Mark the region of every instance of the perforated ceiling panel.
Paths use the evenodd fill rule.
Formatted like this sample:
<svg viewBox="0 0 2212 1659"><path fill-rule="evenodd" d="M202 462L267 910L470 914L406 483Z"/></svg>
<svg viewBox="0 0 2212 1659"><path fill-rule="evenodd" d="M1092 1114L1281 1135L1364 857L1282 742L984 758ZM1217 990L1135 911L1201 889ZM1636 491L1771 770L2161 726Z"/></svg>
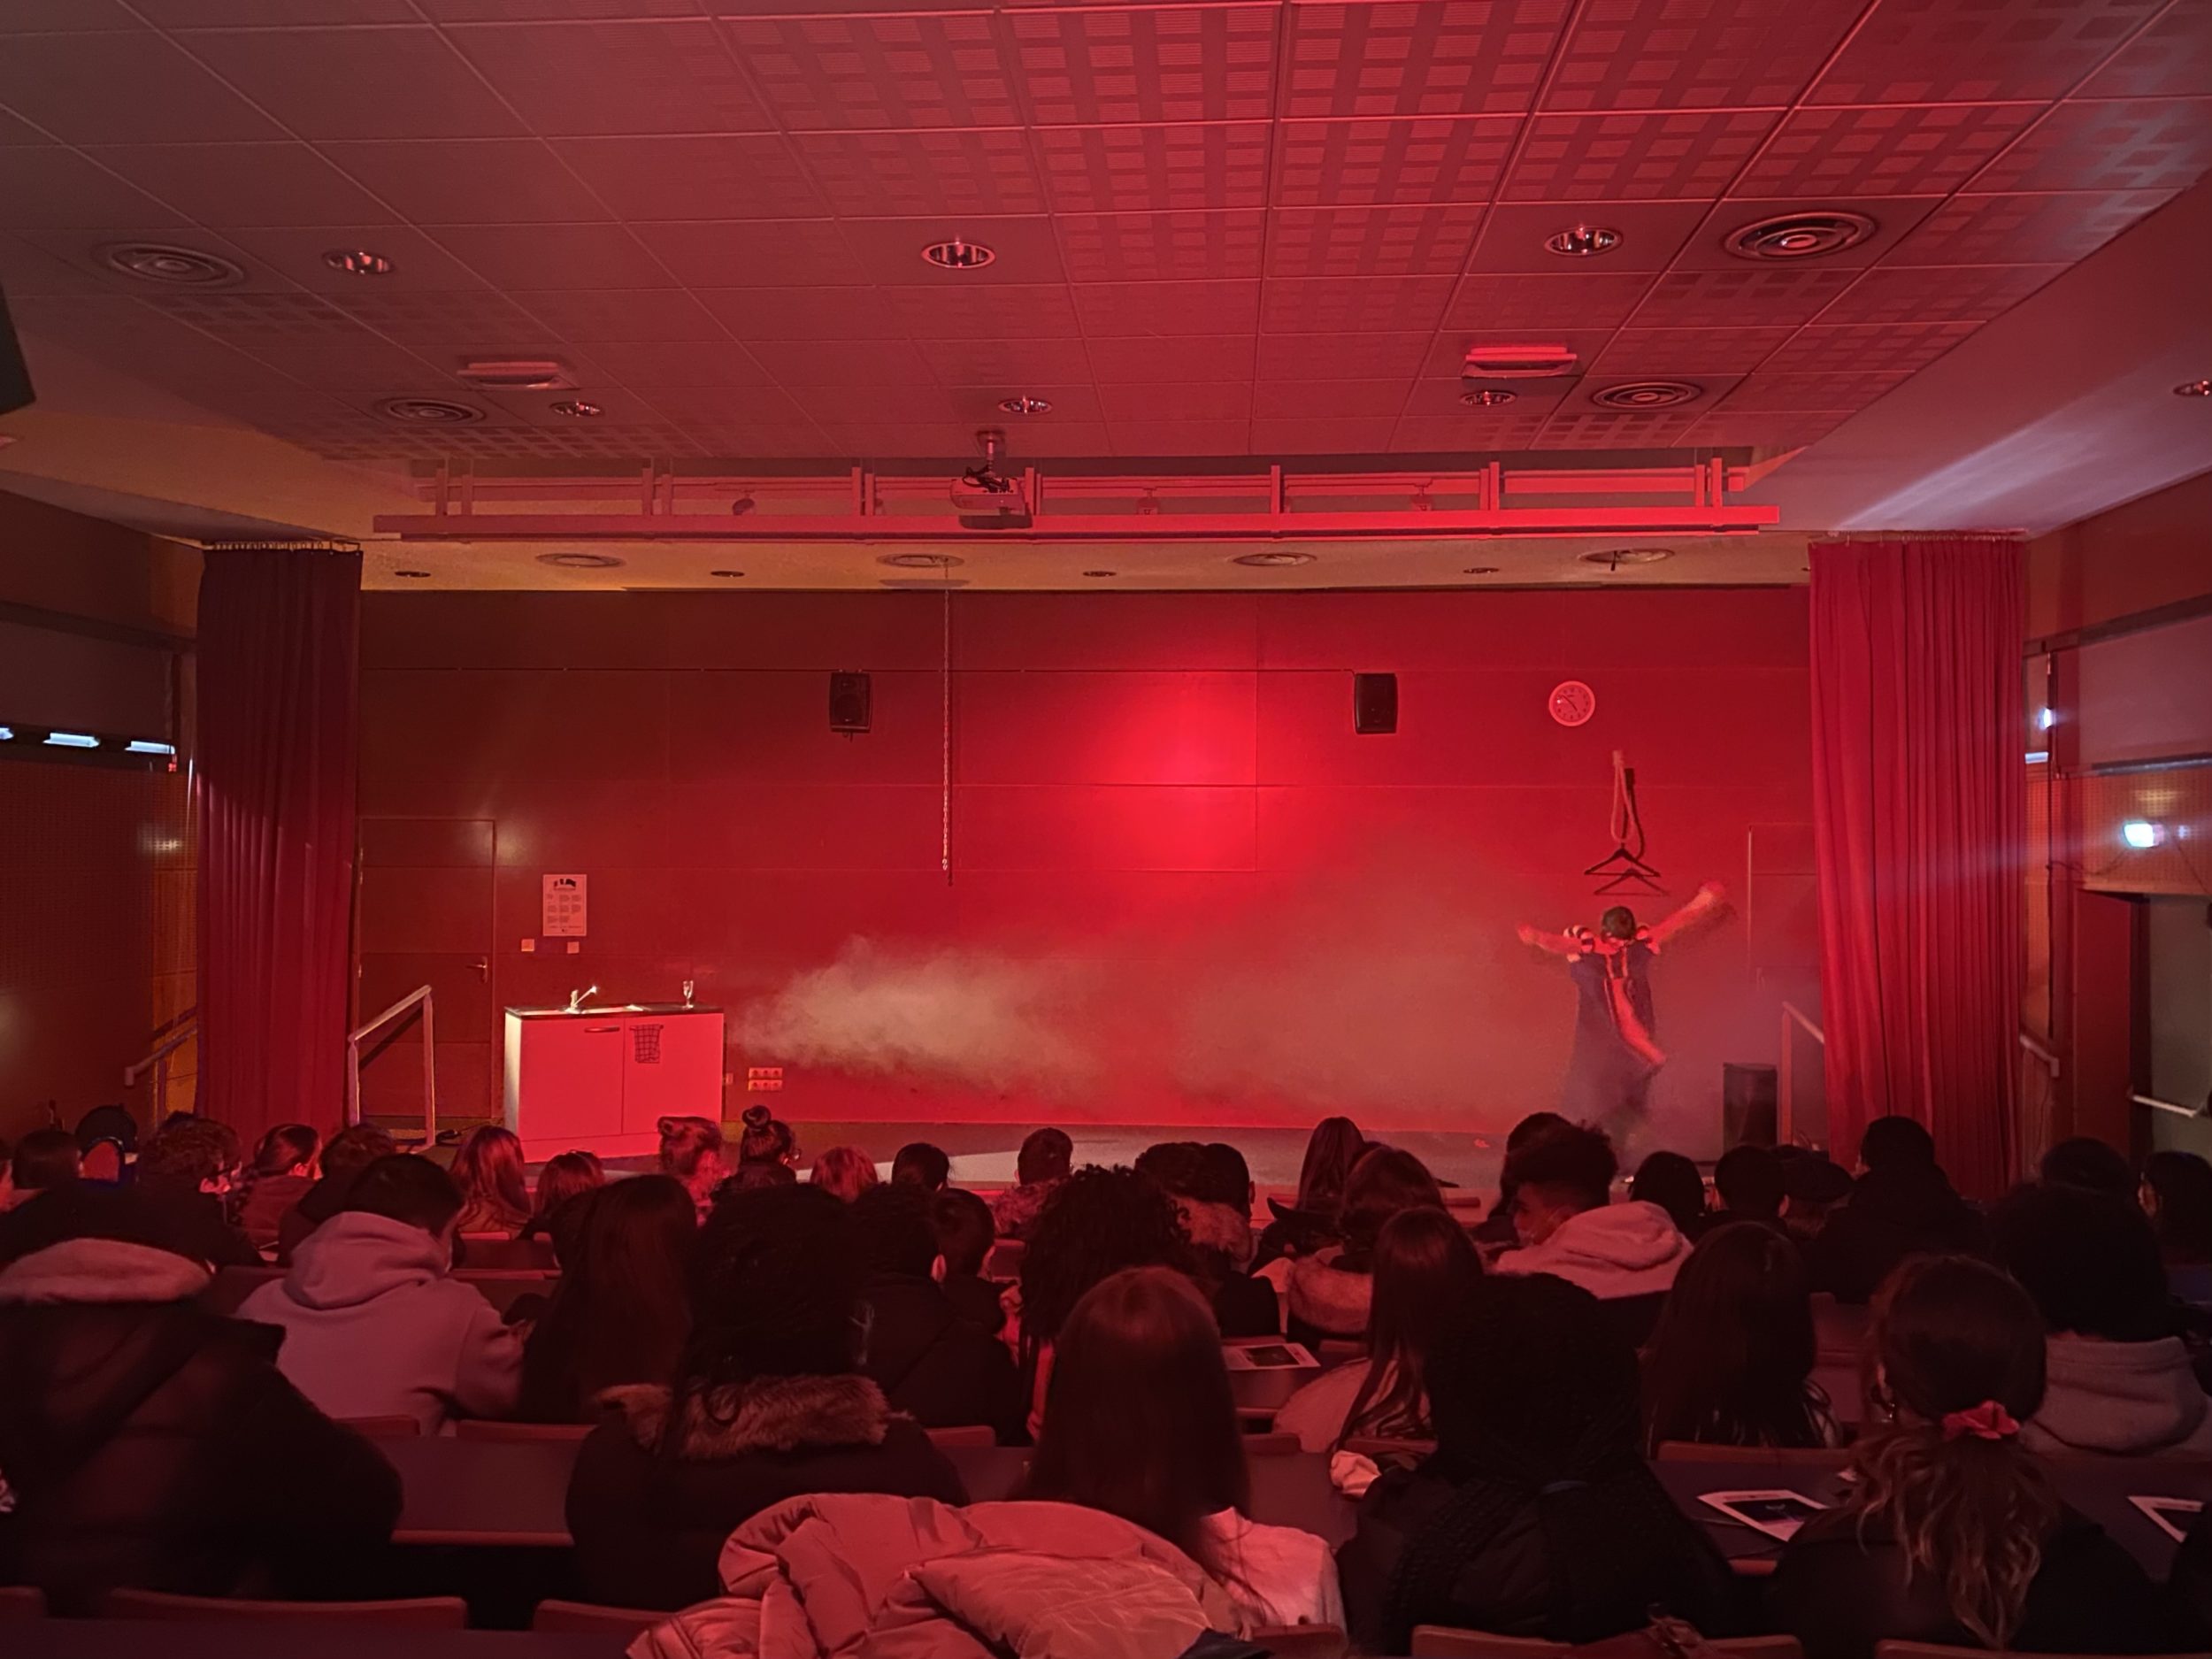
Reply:
<svg viewBox="0 0 2212 1659"><path fill-rule="evenodd" d="M1799 445L1880 397L2212 168L2212 6L2204 0L1250 0L1154 4L786 0L333 0L284 7L243 0L24 0L0 7L0 273L25 329L337 458L464 456L525 460L956 455L1007 396L1046 397L1053 412L1019 425L1017 455L1346 455L1496 449ZM1459 360L1478 342L1571 345L1584 373L1489 410L1460 403ZM1724 250L1725 234L1768 215L1824 207L1873 222L1856 246L1801 264L1750 264ZM127 241L183 244L234 264L233 285L165 291L117 274L99 250ZM484 357L558 358L579 387L561 395L472 392L453 372ZM1606 409L1594 393L1645 379L1687 380L1699 395L1673 409ZM464 425L397 424L377 411L390 398L462 399L480 417ZM942 272L921 250L951 238L994 248L987 268ZM1618 233L1609 252L1570 260L1544 244L1578 224ZM389 273L360 278L325 261L347 249L382 255ZM597 419L555 413L556 396L581 396Z"/></svg>

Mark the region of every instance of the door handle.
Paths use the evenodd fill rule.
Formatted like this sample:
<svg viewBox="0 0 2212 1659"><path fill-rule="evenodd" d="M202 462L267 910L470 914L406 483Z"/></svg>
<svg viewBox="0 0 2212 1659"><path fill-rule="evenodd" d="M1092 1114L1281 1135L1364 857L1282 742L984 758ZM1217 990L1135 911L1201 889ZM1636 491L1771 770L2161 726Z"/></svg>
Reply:
<svg viewBox="0 0 2212 1659"><path fill-rule="evenodd" d="M472 970L478 973L480 979L488 980L488 960L480 958L469 964Z"/></svg>

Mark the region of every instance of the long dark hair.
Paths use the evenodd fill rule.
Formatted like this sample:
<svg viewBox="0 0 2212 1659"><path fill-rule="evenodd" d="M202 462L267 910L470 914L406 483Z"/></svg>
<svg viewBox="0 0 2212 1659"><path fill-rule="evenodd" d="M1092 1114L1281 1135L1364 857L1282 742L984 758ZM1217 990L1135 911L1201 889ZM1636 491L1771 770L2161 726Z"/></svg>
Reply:
<svg viewBox="0 0 2212 1659"><path fill-rule="evenodd" d="M2000 1409L2016 1424L2026 1422L2041 1405L2046 1386L2044 1323L2029 1294L2001 1270L1971 1257L1934 1256L1908 1260L1877 1296L1868 1348L1870 1397L1893 1420L1870 1427L1854 1449L1855 1482L1845 1506L1864 1535L1872 1525L1886 1529L1903 1553L1909 1577L1928 1572L1940 1580L1952 1615L1984 1646L2002 1650L2016 1631L2060 1505L2045 1472L2002 1425L1985 1425L1995 1437L1946 1430L1950 1415Z"/></svg>
<svg viewBox="0 0 2212 1659"><path fill-rule="evenodd" d="M1833 1424L1826 1395L1811 1379L1817 1351L1807 1275L1797 1248L1786 1237L1762 1222L1726 1224L1702 1238L1684 1264L1666 1301L1642 1369L1647 1444L1678 1441L1740 1446L1820 1447L1833 1439Z"/></svg>
<svg viewBox="0 0 2212 1659"><path fill-rule="evenodd" d="M1412 1153L1379 1145L1368 1150L1354 1166L1346 1184L1336 1225L1347 1255L1358 1266L1371 1251L1383 1226L1392 1217L1412 1208L1443 1208L1440 1191L1425 1166Z"/></svg>
<svg viewBox="0 0 2212 1659"><path fill-rule="evenodd" d="M287 1175L302 1164L312 1166L321 1145L319 1133L310 1125L294 1123L276 1125L262 1136L254 1153L252 1173L257 1179Z"/></svg>
<svg viewBox="0 0 2212 1659"><path fill-rule="evenodd" d="M1020 1264L1021 1339L1025 1363L1055 1339L1083 1294L1110 1274L1130 1267L1164 1266L1187 1271L1192 1261L1184 1225L1173 1198L1153 1179L1131 1169L1089 1167L1076 1172L1053 1190L1038 1215Z"/></svg>
<svg viewBox="0 0 2212 1659"><path fill-rule="evenodd" d="M1204 1565L1211 1563L1205 1518L1225 1509L1249 1509L1249 1477L1217 1325L1190 1280L1171 1268L1124 1270L1109 1276L1083 1295L1059 1331L1043 1421L1022 1495L1075 1503L1118 1515L1166 1540Z"/></svg>
<svg viewBox="0 0 2212 1659"><path fill-rule="evenodd" d="M1335 1116L1322 1119L1310 1133L1299 1175L1296 1204L1301 1211L1322 1217L1333 1217L1340 1202L1351 1171L1369 1145L1357 1125L1348 1117Z"/></svg>
<svg viewBox="0 0 2212 1659"><path fill-rule="evenodd" d="M522 1227L531 1214L522 1143L513 1132L497 1125L483 1125L470 1132L455 1155L450 1171L464 1197L464 1222L490 1217L511 1229Z"/></svg>
<svg viewBox="0 0 2212 1659"><path fill-rule="evenodd" d="M1368 1333L1371 1363L1348 1413L1338 1443L1359 1436L1423 1438L1431 1433L1425 1379L1428 1356L1483 1273L1480 1257L1460 1224L1440 1207L1405 1210L1384 1224L1372 1255L1373 1288Z"/></svg>
<svg viewBox="0 0 2212 1659"><path fill-rule="evenodd" d="M1652 1203L1665 1210L1678 1230L1694 1236L1706 1211L1706 1193L1703 1180L1694 1163L1683 1154L1663 1150L1653 1152L1643 1160L1631 1183L1630 1200Z"/></svg>
<svg viewBox="0 0 2212 1659"><path fill-rule="evenodd" d="M2212 1164L2198 1154L2170 1149L2153 1152L2144 1164L2142 1185L2147 1196L2146 1203L2165 1262L2171 1266L2212 1264Z"/></svg>
<svg viewBox="0 0 2212 1659"><path fill-rule="evenodd" d="M601 1159L590 1151L571 1150L549 1158L541 1170L534 1192L534 1212L526 1231L528 1234L550 1233L550 1219L566 1201L603 1187L606 1178Z"/></svg>
<svg viewBox="0 0 2212 1659"><path fill-rule="evenodd" d="M666 1176L641 1174L572 1199L580 1208L580 1225L545 1314L532 1331L526 1348L518 1416L534 1421L584 1421L599 1391L619 1383L668 1381L691 1325L687 1281L696 1233L694 1202L681 1184Z"/></svg>

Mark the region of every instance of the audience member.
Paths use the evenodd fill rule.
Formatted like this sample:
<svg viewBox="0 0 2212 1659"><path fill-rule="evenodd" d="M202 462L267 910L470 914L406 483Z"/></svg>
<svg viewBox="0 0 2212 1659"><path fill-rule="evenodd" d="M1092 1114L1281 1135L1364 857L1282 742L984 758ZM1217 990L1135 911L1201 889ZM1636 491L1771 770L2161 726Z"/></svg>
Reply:
<svg viewBox="0 0 2212 1659"><path fill-rule="evenodd" d="M902 1147L895 1156L891 1171L891 1180L895 1184L909 1185L918 1187L926 1194L933 1194L948 1187L950 1177L950 1159L941 1149L927 1142L915 1142Z"/></svg>
<svg viewBox="0 0 2212 1659"><path fill-rule="evenodd" d="M175 1248L215 1267L260 1264L262 1257L246 1234L226 1219L223 1201L232 1189L241 1158L238 1136L226 1125L187 1114L174 1114L146 1141L135 1164L133 1188L157 1210Z"/></svg>
<svg viewBox="0 0 2212 1659"><path fill-rule="evenodd" d="M1865 1304L1898 1263L1913 1255L1952 1252L1976 1254L1985 1247L1985 1233L1979 1217L1959 1197L1936 1161L1934 1144L1927 1130L1913 1118L1893 1115L1875 1119L1865 1126L1860 1147L1861 1172L1848 1198L1834 1210L1807 1255L1814 1290L1831 1292L1841 1303Z"/></svg>
<svg viewBox="0 0 2212 1659"><path fill-rule="evenodd" d="M125 1157L136 1154L141 1140L137 1120L127 1108L119 1103L109 1103L91 1108L79 1121L73 1132L81 1150L88 1156L100 1142L111 1142Z"/></svg>
<svg viewBox="0 0 2212 1659"><path fill-rule="evenodd" d="M448 1277L463 1199L454 1179L424 1157L397 1154L376 1161L352 1179L343 1210L299 1244L285 1279L254 1290L240 1308L239 1317L281 1327L285 1334L279 1362L287 1377L322 1409L338 1418L409 1415L432 1433L455 1417L504 1417L516 1403L522 1359L522 1340L476 1289Z"/></svg>
<svg viewBox="0 0 2212 1659"><path fill-rule="evenodd" d="M2085 1187L2038 1184L2016 1189L1993 1212L1991 1232L1997 1257L2032 1299L2047 1326L2046 1384L2039 1409L2023 1420L2023 1442L2030 1450L2123 1455L2212 1452L2212 1408L2192 1369L2150 1225L2132 1202Z"/></svg>
<svg viewBox="0 0 2212 1659"><path fill-rule="evenodd" d="M1280 1308L1274 1286L1248 1274L1256 1248L1250 1214L1255 1190L1242 1155L1226 1145L1186 1141L1155 1144L1136 1159L1135 1169L1156 1181L1174 1200L1191 1248L1191 1272L1211 1306L1224 1336L1235 1339L1278 1335L1281 1330Z"/></svg>
<svg viewBox="0 0 2212 1659"><path fill-rule="evenodd" d="M1813 1448L1834 1444L1839 1437L1825 1394L1812 1379L1818 1348L1802 1260L1794 1245L1770 1224L1741 1220L1711 1229L1692 1250L1670 1292L1642 1366L1647 1446L1669 1442Z"/></svg>
<svg viewBox="0 0 2212 1659"><path fill-rule="evenodd" d="M1245 1628L1341 1621L1334 1567L1323 1540L1296 1529L1256 1524L1248 1519L1250 1479L1217 1326L1198 1292L1182 1274L1156 1266L1110 1274L1084 1294L1061 1328L1041 1431L1022 1494L1030 1499L1075 1503L1119 1516L1179 1547L1227 1590L1242 1615Z"/></svg>
<svg viewBox="0 0 2212 1659"><path fill-rule="evenodd" d="M595 1153L572 1149L552 1156L542 1167L532 1194L533 1214L519 1235L526 1239L544 1238L553 1242L557 1262L566 1263L561 1250L563 1228L557 1227L554 1218L571 1200L603 1188L607 1179L602 1161Z"/></svg>
<svg viewBox="0 0 2212 1659"><path fill-rule="evenodd" d="M1450 1320L1458 1317L1482 1269L1480 1259L1462 1225L1444 1210L1423 1207L1402 1211L1384 1224L1373 1253L1371 1310L1367 1337L1370 1357L1339 1365L1301 1389L1275 1414L1274 1428L1298 1435L1302 1451L1330 1452L1352 1438L1432 1439L1425 1379L1427 1361Z"/></svg>
<svg viewBox="0 0 2212 1659"><path fill-rule="evenodd" d="M461 1236L516 1237L526 1225L532 1215L521 1140L512 1132L499 1125L482 1125L471 1131L461 1143L451 1164L451 1174L464 1198L457 1230Z"/></svg>
<svg viewBox="0 0 2212 1659"><path fill-rule="evenodd" d="M767 1106L757 1103L747 1107L741 1116L742 1126L738 1148L740 1165L774 1164L795 1171L802 1156L796 1136L788 1125L774 1118Z"/></svg>
<svg viewBox="0 0 2212 1659"><path fill-rule="evenodd" d="M1704 1228L1710 1229L1740 1221L1754 1221L1779 1231L1786 1192L1784 1164L1772 1148L1743 1143L1723 1154L1714 1169L1714 1186L1720 1207L1704 1220Z"/></svg>
<svg viewBox="0 0 2212 1659"><path fill-rule="evenodd" d="M655 1174L634 1177L572 1196L576 1230L544 1313L530 1330L525 1346L516 1415L527 1421L574 1423L594 1421L602 1392L625 1383L666 1384L689 1330L687 1279L697 1226L691 1195L672 1178Z"/></svg>
<svg viewBox="0 0 2212 1659"><path fill-rule="evenodd" d="M1683 1154L1659 1149L1646 1156L1630 1185L1629 1196L1633 1201L1655 1204L1665 1212L1685 1238L1694 1241L1707 1221L1707 1195L1704 1181L1694 1163Z"/></svg>
<svg viewBox="0 0 2212 1659"><path fill-rule="evenodd" d="M1778 1146L1772 1151L1785 1199L1781 1218L1783 1228L1803 1252L1810 1250L1813 1241L1822 1234L1833 1211L1848 1198L1854 1185L1850 1173L1830 1159L1808 1148ZM1808 1256L1809 1275L1813 1264Z"/></svg>
<svg viewBox="0 0 2212 1659"><path fill-rule="evenodd" d="M1519 1242L1513 1218L1514 1194L1502 1165L1498 1199L1493 1210L1470 1232L1474 1240L1489 1253L1516 1246ZM1572 1127L1568 1119L1555 1111L1540 1110L1525 1116L1509 1132L1505 1143L1505 1164L1509 1164L1512 1156L1538 1136L1552 1129Z"/></svg>
<svg viewBox="0 0 2212 1659"><path fill-rule="evenodd" d="M817 1157L811 1174L811 1183L849 1203L879 1183L875 1164L864 1149L854 1146L840 1146L828 1148Z"/></svg>
<svg viewBox="0 0 2212 1659"><path fill-rule="evenodd" d="M1880 1641L1904 1640L2014 1651L2131 1654L2166 1650L2156 1595L2139 1565L2096 1526L2061 1506L2045 1471L2020 1443L2019 1429L2043 1406L2046 1354L2040 1319L2027 1295L1998 1269L1962 1256L1908 1260L1878 1295L1869 1344L1878 1414L1852 1450L1855 1476L1839 1507L1812 1518L1785 1548L1771 1584L1770 1609L1811 1659L1870 1659Z"/></svg>
<svg viewBox="0 0 2212 1659"><path fill-rule="evenodd" d="M1363 1652L1405 1654L1413 1625L1427 1622L1557 1642L1586 1643L1642 1628L1655 1610L1687 1621L1706 1635L1729 1635L1737 1623L1735 1580L1702 1526L1678 1509L1641 1457L1636 1354L1592 1295L1553 1276L1480 1279L1450 1317L1426 1377L1438 1451L1417 1467L1384 1472L1362 1500L1355 1533L1337 1555L1351 1637Z"/></svg>
<svg viewBox="0 0 2212 1659"><path fill-rule="evenodd" d="M715 1188L707 1208L709 1212L733 1194L799 1185L796 1169L790 1164L779 1162L741 1162L735 1170Z"/></svg>
<svg viewBox="0 0 2212 1659"><path fill-rule="evenodd" d="M2197 1154L2176 1150L2154 1151L2146 1161L2139 1197L2157 1236L2170 1288L2177 1300L2199 1310L2212 1309L2212 1165Z"/></svg>
<svg viewBox="0 0 2212 1659"><path fill-rule="evenodd" d="M998 1237L1025 1241L1046 1200L1071 1173L1073 1141L1064 1131L1051 1126L1033 1131L1024 1141L1017 1156L1017 1185L1000 1194L991 1207Z"/></svg>
<svg viewBox="0 0 2212 1659"><path fill-rule="evenodd" d="M310 1125L287 1123L270 1129L257 1145L248 1187L237 1215L238 1226L265 1257L276 1252L281 1219L304 1198L317 1179L321 1137Z"/></svg>
<svg viewBox="0 0 2212 1659"><path fill-rule="evenodd" d="M879 1385L892 1406L929 1427L988 1425L1004 1444L1023 1440L1026 1405L1006 1345L964 1318L933 1271L939 1259L931 1196L912 1184L895 1182L870 1189L851 1204L866 1276L862 1300L867 1311L861 1370Z"/></svg>
<svg viewBox="0 0 2212 1659"><path fill-rule="evenodd" d="M858 1372L857 1350L863 1270L850 1207L810 1187L733 1192L716 1206L701 1233L693 1279L692 1328L670 1385L629 1385L609 1392L615 1411L580 1446L565 1505L580 1578L589 1598L609 1605L675 1609L714 1595L720 1587L715 1564L733 1529L760 1510L801 1494L871 1492L966 1502L960 1478L916 1422L893 1412L878 1385Z"/></svg>
<svg viewBox="0 0 2212 1659"><path fill-rule="evenodd" d="M1356 1340L1365 1336L1371 1317L1372 1252L1382 1227L1394 1215L1419 1207L1442 1208L1441 1194L1425 1167L1412 1154L1378 1145L1363 1156L1346 1183L1336 1227L1340 1242L1293 1262L1286 1288L1290 1337L1311 1344L1325 1339Z"/></svg>
<svg viewBox="0 0 2212 1659"><path fill-rule="evenodd" d="M1006 1321L999 1286L984 1275L995 1239L995 1220L990 1206L977 1194L954 1187L937 1194L932 1204L932 1223L936 1240L941 1284L959 1317L987 1334L996 1336Z"/></svg>
<svg viewBox="0 0 2212 1659"><path fill-rule="evenodd" d="M1608 1202L1617 1165L1609 1141L1599 1130L1570 1126L1551 1128L1532 1138L1508 1157L1504 1179L1514 1189L1514 1217L1522 1247L1496 1257L1494 1271L1511 1275L1550 1273L1587 1290L1602 1302L1632 1347L1649 1338L1664 1297L1691 1248L1670 1217L1655 1204L1632 1200L1617 1205Z"/></svg>
<svg viewBox="0 0 2212 1659"><path fill-rule="evenodd" d="M0 1517L0 1583L39 1586L57 1614L93 1615L106 1591L128 1586L198 1595L345 1594L377 1563L401 1508L398 1478L368 1442L326 1418L276 1369L274 1333L206 1311L198 1301L211 1276L195 1251L176 1249L159 1212L139 1194L86 1186L52 1191L19 1213L25 1252L0 1272L0 1463L12 1513Z"/></svg>
<svg viewBox="0 0 2212 1659"><path fill-rule="evenodd" d="M1371 1144L1350 1118L1339 1116L1323 1119L1310 1133L1303 1156L1295 1197L1290 1206L1271 1197L1268 1207L1275 1218L1260 1238L1254 1265L1263 1268L1282 1257L1306 1256L1337 1242L1336 1224L1350 1173Z"/></svg>
<svg viewBox="0 0 2212 1659"><path fill-rule="evenodd" d="M320 1177L278 1223L278 1262L288 1265L298 1244L342 1208L353 1179L368 1165L396 1151L394 1137L380 1126L365 1122L343 1128L331 1137L320 1152Z"/></svg>
<svg viewBox="0 0 2212 1659"><path fill-rule="evenodd" d="M664 1117L657 1121L659 1171L680 1181L692 1196L698 1218L703 1224L714 1202L717 1190L731 1172L726 1156L726 1143L720 1125L709 1118L695 1117ZM768 1120L765 1108L756 1106L746 1109L746 1138L749 1142L754 1133L753 1114L759 1111L764 1125ZM786 1167L780 1159L764 1159L779 1167Z"/></svg>
<svg viewBox="0 0 2212 1659"><path fill-rule="evenodd" d="M16 1145L8 1160L12 1189L4 1208L12 1210L42 1192L73 1186L81 1179L82 1153L74 1135L56 1126L28 1131Z"/></svg>
<svg viewBox="0 0 2212 1659"><path fill-rule="evenodd" d="M2090 1136L2076 1136L2059 1141L2045 1152L2039 1164L2039 1179L2045 1184L2070 1186L2100 1193L2128 1202L2137 1201L2139 1180L2132 1165L2124 1155L2101 1140Z"/></svg>

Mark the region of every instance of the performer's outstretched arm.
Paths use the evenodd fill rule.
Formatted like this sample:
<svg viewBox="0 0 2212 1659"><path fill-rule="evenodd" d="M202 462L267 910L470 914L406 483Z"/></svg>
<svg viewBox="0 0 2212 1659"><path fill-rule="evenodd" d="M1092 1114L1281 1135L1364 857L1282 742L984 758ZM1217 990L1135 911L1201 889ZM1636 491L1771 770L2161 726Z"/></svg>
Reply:
<svg viewBox="0 0 2212 1659"><path fill-rule="evenodd" d="M1545 933L1524 923L1517 932L1521 941L1548 953L1571 960L1584 955L1581 944L1573 935L1563 933Z"/></svg>
<svg viewBox="0 0 2212 1659"><path fill-rule="evenodd" d="M1681 908L1647 930L1647 942L1655 949L1690 929L1718 920L1725 914L1727 904L1725 889L1717 882L1708 882Z"/></svg>

